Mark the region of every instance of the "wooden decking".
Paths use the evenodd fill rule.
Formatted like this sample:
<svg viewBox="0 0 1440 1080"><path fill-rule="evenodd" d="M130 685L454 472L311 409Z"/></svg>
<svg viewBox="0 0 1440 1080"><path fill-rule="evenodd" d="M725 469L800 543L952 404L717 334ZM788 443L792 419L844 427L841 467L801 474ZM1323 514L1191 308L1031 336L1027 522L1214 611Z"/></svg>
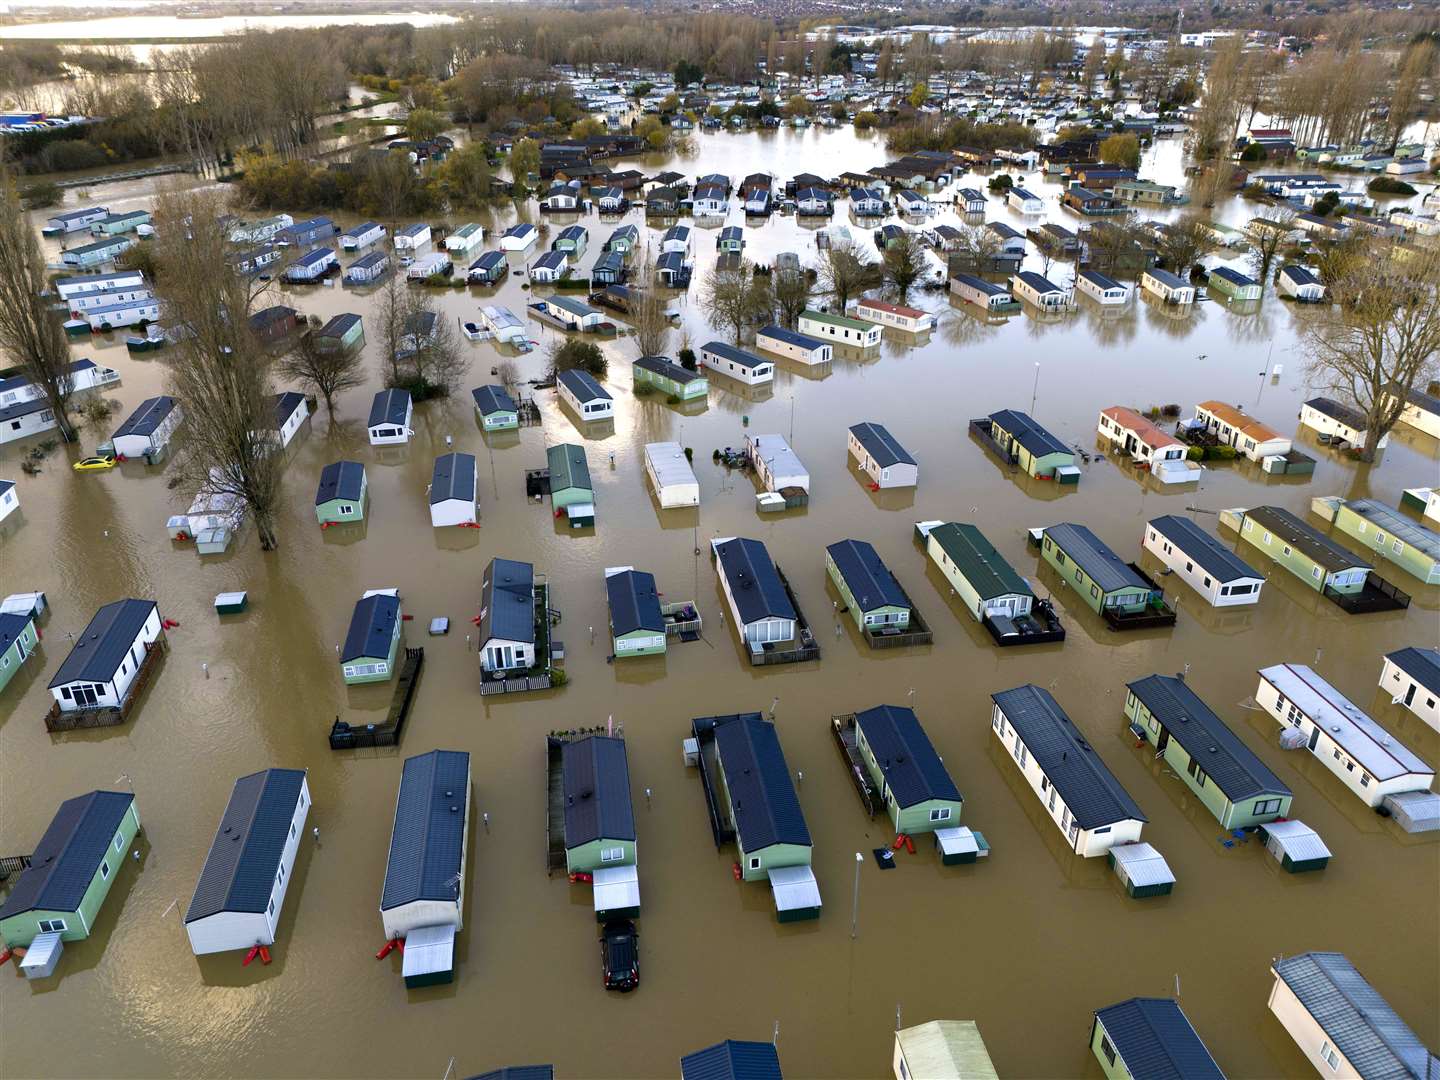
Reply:
<svg viewBox="0 0 1440 1080"><path fill-rule="evenodd" d="M718 782L719 768L718 754L714 736L713 724L707 719L698 719L692 723L692 734L697 742L699 750L699 769L713 836L717 849L736 839L736 832L730 823L733 819L722 810L720 786Z"/></svg>
<svg viewBox="0 0 1440 1080"><path fill-rule="evenodd" d="M546 865L547 877L555 871L566 867L566 857L564 817L563 752L565 740L552 736L546 736L546 774L547 796L546 827Z"/></svg>
<svg viewBox="0 0 1440 1080"><path fill-rule="evenodd" d="M933 632L907 593L897 580L896 584L909 607L910 613L910 620L906 630L895 632L876 632L862 624L861 628L865 641L871 648L884 649L924 645L933 643Z"/></svg>
<svg viewBox="0 0 1440 1080"><path fill-rule="evenodd" d="M1172 626L1177 622L1177 613L1165 602L1163 592L1159 585L1135 563L1131 562L1126 565L1152 588L1151 597L1142 611L1130 613L1107 607L1102 610L1102 617L1111 630L1145 629Z"/></svg>
<svg viewBox="0 0 1440 1080"><path fill-rule="evenodd" d="M667 636L679 636L681 640L687 642L699 639L702 629L702 621L697 605L692 601L679 601L662 605L661 610Z"/></svg>
<svg viewBox="0 0 1440 1080"><path fill-rule="evenodd" d="M1328 586L1323 591L1323 595L1348 613L1358 614L1407 609L1411 602L1411 597L1372 570L1368 575L1364 587L1358 593L1342 593Z"/></svg>
<svg viewBox="0 0 1440 1080"><path fill-rule="evenodd" d="M1018 456L1005 451L991 433L991 421L987 418L975 418L970 421L968 427L972 438L976 439L987 452L1006 468L1018 467Z"/></svg>
<svg viewBox="0 0 1440 1080"><path fill-rule="evenodd" d="M405 648L403 664L392 695L391 705L384 723L367 725L362 728L355 728L337 717L329 733L329 745L332 750L354 749L363 747L394 746L399 745L405 721L412 705L424 659L424 647Z"/></svg>
<svg viewBox="0 0 1440 1080"><path fill-rule="evenodd" d="M32 856L28 854L14 856L0 857L0 881L5 881L14 874L22 872L30 867Z"/></svg>
<svg viewBox="0 0 1440 1080"><path fill-rule="evenodd" d="M802 662L818 659L820 655L820 648L801 609L798 599L779 564L775 564L776 574L796 613L796 642L792 648L771 649L750 645L750 663L755 666L763 666Z"/></svg>
<svg viewBox="0 0 1440 1080"><path fill-rule="evenodd" d="M120 725L125 722L168 647L167 638L163 631L146 648L146 654L122 704L117 707L101 707L62 711L55 700L45 718L45 727L50 733Z"/></svg>
<svg viewBox="0 0 1440 1080"><path fill-rule="evenodd" d="M871 779L858 750L855 714L831 716L831 729L841 756L867 815L873 819L884 807L883 799Z"/></svg>

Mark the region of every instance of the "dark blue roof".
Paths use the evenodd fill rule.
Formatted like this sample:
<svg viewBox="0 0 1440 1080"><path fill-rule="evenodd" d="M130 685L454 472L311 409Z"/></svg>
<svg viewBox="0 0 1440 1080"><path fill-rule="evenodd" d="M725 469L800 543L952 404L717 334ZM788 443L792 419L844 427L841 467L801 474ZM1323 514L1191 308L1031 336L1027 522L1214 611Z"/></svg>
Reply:
<svg viewBox="0 0 1440 1080"><path fill-rule="evenodd" d="M642 368L662 377L683 385L696 380L705 380L704 373L692 371L663 356L654 355L652 356L643 356L633 362L633 366Z"/></svg>
<svg viewBox="0 0 1440 1080"><path fill-rule="evenodd" d="M717 340L705 343L702 347L702 351L712 353L742 367L753 368L763 365L768 365L772 362L743 349Z"/></svg>
<svg viewBox="0 0 1440 1080"><path fill-rule="evenodd" d="M636 837L626 750L623 740L611 737L592 736L564 744L562 751L562 767L564 798L564 840L567 850L597 840L634 841Z"/></svg>
<svg viewBox="0 0 1440 1080"><path fill-rule="evenodd" d="M1031 683L991 695L1040 768L1058 791L1082 829L1089 829L1129 819L1148 821L1137 805L1047 690Z"/></svg>
<svg viewBox="0 0 1440 1080"><path fill-rule="evenodd" d="M470 754L464 751L436 750L404 760L380 905L382 912L420 900L454 901L460 891L456 878L464 871L464 843L468 812Z"/></svg>
<svg viewBox="0 0 1440 1080"><path fill-rule="evenodd" d="M386 424L397 425L405 425L406 416L410 408L411 396L407 390L391 388L377 392L373 400L367 426L372 427Z"/></svg>
<svg viewBox="0 0 1440 1080"><path fill-rule="evenodd" d="M685 265L684 253L676 251L663 252L657 257L656 264L657 269L665 269L677 271L682 270Z"/></svg>
<svg viewBox="0 0 1440 1080"><path fill-rule="evenodd" d="M175 398L163 395L147 399L141 403L113 434L112 438L130 435L150 436L159 428L175 407Z"/></svg>
<svg viewBox="0 0 1440 1080"><path fill-rule="evenodd" d="M276 424L278 430L305 402L304 394L294 391L288 391L274 395Z"/></svg>
<svg viewBox="0 0 1440 1080"><path fill-rule="evenodd" d="M961 795L913 711L907 707L882 705L857 713L856 723L874 755L890 791L902 809L935 799L961 800Z"/></svg>
<svg viewBox="0 0 1440 1080"><path fill-rule="evenodd" d="M714 718L714 732L719 759L729 794L740 845L745 852L754 852L776 844L811 846L811 840L775 727L755 713Z"/></svg>
<svg viewBox="0 0 1440 1080"><path fill-rule="evenodd" d="M1171 999L1134 998L1099 1010L1094 1013L1116 1051L1123 1060L1129 1075L1147 1080L1225 1080L1224 1075L1178 1004Z"/></svg>
<svg viewBox="0 0 1440 1080"><path fill-rule="evenodd" d="M535 642L533 586L534 572L532 564L497 557L491 560L483 577L479 642L481 649L492 639L525 642Z"/></svg>
<svg viewBox="0 0 1440 1080"><path fill-rule="evenodd" d="M1204 771L1228 799L1234 802L1261 795L1288 795L1292 792L1209 707L1188 685L1182 677L1154 674L1127 684L1128 688Z"/></svg>
<svg viewBox="0 0 1440 1080"><path fill-rule="evenodd" d="M1298 265L1291 264L1282 267L1281 274L1297 286L1313 285L1320 284L1319 279L1306 268Z"/></svg>
<svg viewBox="0 0 1440 1080"><path fill-rule="evenodd" d="M683 1056L680 1062L683 1080L783 1080L776 1048L772 1043L727 1040L714 1046Z"/></svg>
<svg viewBox="0 0 1440 1080"><path fill-rule="evenodd" d="M5 654L35 618L32 614L22 614L15 612L0 612L0 655Z"/></svg>
<svg viewBox="0 0 1440 1080"><path fill-rule="evenodd" d="M469 270L493 270L506 263L506 256L501 251L486 251L470 265Z"/></svg>
<svg viewBox="0 0 1440 1080"><path fill-rule="evenodd" d="M80 681L106 683L112 679L156 606L155 601L130 598L116 601L101 607L84 630L75 640L70 652L48 685L51 689Z"/></svg>
<svg viewBox="0 0 1440 1080"><path fill-rule="evenodd" d="M362 256L351 263L348 269L352 271L357 270L366 270L386 264L388 260L388 254L383 251L373 251Z"/></svg>
<svg viewBox="0 0 1440 1080"><path fill-rule="evenodd" d="M1012 436L1021 445L1036 458L1055 453L1073 454L1072 450L1026 413L1016 410L1006 409L990 414L990 420Z"/></svg>
<svg viewBox="0 0 1440 1080"><path fill-rule="evenodd" d="M532 268L557 269L566 265L566 253L555 250L551 250L540 255L532 264Z"/></svg>
<svg viewBox="0 0 1440 1080"><path fill-rule="evenodd" d="M898 464L916 465L915 460L883 425L871 422L865 422L851 426L849 430L882 468Z"/></svg>
<svg viewBox="0 0 1440 1080"><path fill-rule="evenodd" d="M554 1074L552 1065L544 1065L505 1066L467 1079L469 1080L553 1080Z"/></svg>
<svg viewBox="0 0 1440 1080"><path fill-rule="evenodd" d="M308 267L334 258L334 251L328 248L318 248L305 254L295 261L292 266L298 267L302 266Z"/></svg>
<svg viewBox="0 0 1440 1080"><path fill-rule="evenodd" d="M730 538L715 545L716 555L742 620L746 624L771 616L790 620L796 619L795 609L784 589L766 548L762 542L746 538Z"/></svg>
<svg viewBox="0 0 1440 1080"><path fill-rule="evenodd" d="M304 770L272 768L237 779L213 841L185 917L186 923L224 912L258 913L266 911L306 774Z"/></svg>
<svg viewBox="0 0 1440 1080"><path fill-rule="evenodd" d="M1038 273L1027 271L1021 271L1016 276L1019 280L1038 292L1042 293L1063 292L1061 288Z"/></svg>
<svg viewBox="0 0 1440 1080"><path fill-rule="evenodd" d="M812 350L825 346L824 342L816 338L773 324L760 329L759 334L793 345Z"/></svg>
<svg viewBox="0 0 1440 1080"><path fill-rule="evenodd" d="M1172 289L1190 288L1189 282L1170 272L1153 266L1145 272L1154 280Z"/></svg>
<svg viewBox="0 0 1440 1080"><path fill-rule="evenodd" d="M314 502L317 506L335 499L342 499L358 501L362 493L365 477L365 470L363 464L353 461L338 461L329 464L323 468Z"/></svg>
<svg viewBox="0 0 1440 1080"><path fill-rule="evenodd" d="M0 910L0 920L31 910L69 912L77 910L135 797L129 793L94 791L62 803L33 853L31 865L14 884Z"/></svg>
<svg viewBox="0 0 1440 1080"><path fill-rule="evenodd" d="M352 227L345 231L344 236L351 237L358 237L373 230L384 227L377 223L368 221Z"/></svg>
<svg viewBox="0 0 1440 1080"><path fill-rule="evenodd" d="M434 463L428 501L432 506L453 499L474 503L476 494L476 460L473 454L453 452L438 456Z"/></svg>
<svg viewBox="0 0 1440 1080"><path fill-rule="evenodd" d="M610 396L592 375L581 369L572 368L559 371L557 378L571 393L578 401L585 402L593 400L609 400Z"/></svg>
<svg viewBox="0 0 1440 1080"><path fill-rule="evenodd" d="M1063 523L1046 528L1043 534L1059 548L1106 594L1130 587L1149 589L1149 584L1086 526L1072 523Z"/></svg>
<svg viewBox="0 0 1440 1080"><path fill-rule="evenodd" d="M1387 654L1386 658L1412 678L1420 685L1432 693L1440 694L1440 649L1411 646Z"/></svg>
<svg viewBox="0 0 1440 1080"><path fill-rule="evenodd" d="M20 374L0 379L0 392L12 391L29 385L31 380L28 374ZM83 359L72 362L68 370L73 377L86 370L94 369L97 365L89 359Z"/></svg>
<svg viewBox="0 0 1440 1080"><path fill-rule="evenodd" d="M472 389L472 395L476 407L484 417L497 413L514 413L518 410L514 401L502 386L495 385L487 385Z"/></svg>
<svg viewBox="0 0 1440 1080"><path fill-rule="evenodd" d="M664 635L665 629L654 576L645 571L626 570L606 577L606 587L613 635L617 637L639 630L648 630Z"/></svg>
<svg viewBox="0 0 1440 1080"><path fill-rule="evenodd" d="M825 550L844 580L861 612L866 613L887 605L910 609L910 602L893 575L870 543L862 540L847 539L830 545Z"/></svg>
<svg viewBox="0 0 1440 1080"><path fill-rule="evenodd" d="M1190 519L1176 515L1163 515L1150 521L1148 526L1167 539L1183 554L1190 558L1209 574L1222 583L1244 578L1263 579L1264 575L1252 568L1211 534Z"/></svg>
<svg viewBox="0 0 1440 1080"><path fill-rule="evenodd" d="M351 313L342 313L334 316L324 324L318 332L319 337L342 337L355 326L362 323L362 318L359 314Z"/></svg>
<svg viewBox="0 0 1440 1080"><path fill-rule="evenodd" d="M397 597L382 593L374 593L356 602L341 656L341 663L363 658L385 658L389 656L391 644L400 615L400 603Z"/></svg>
<svg viewBox="0 0 1440 1080"><path fill-rule="evenodd" d="M1258 283L1252 278L1228 267L1218 266L1210 271L1211 277L1217 277L1234 285L1244 287L1252 286Z"/></svg>

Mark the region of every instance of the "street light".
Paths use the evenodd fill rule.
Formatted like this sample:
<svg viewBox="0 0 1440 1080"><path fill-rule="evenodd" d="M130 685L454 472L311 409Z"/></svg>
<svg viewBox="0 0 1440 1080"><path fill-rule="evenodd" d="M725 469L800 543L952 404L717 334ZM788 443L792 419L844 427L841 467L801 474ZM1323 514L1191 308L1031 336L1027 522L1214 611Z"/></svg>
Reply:
<svg viewBox="0 0 1440 1080"><path fill-rule="evenodd" d="M852 941L857 936L859 892L860 886L860 869L863 862L863 855L859 852L855 852L855 871L852 913L852 929L851 933Z"/></svg>
<svg viewBox="0 0 1440 1080"><path fill-rule="evenodd" d="M1040 364L1037 360L1034 364L1035 371L1034 384L1032 391L1031 412L1033 414L1038 396L1038 383L1040 371Z"/></svg>

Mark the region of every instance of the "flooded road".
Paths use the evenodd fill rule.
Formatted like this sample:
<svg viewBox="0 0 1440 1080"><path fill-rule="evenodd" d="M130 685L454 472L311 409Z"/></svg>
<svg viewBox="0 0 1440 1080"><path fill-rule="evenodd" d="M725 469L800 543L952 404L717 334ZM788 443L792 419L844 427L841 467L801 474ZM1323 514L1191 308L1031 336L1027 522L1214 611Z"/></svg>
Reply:
<svg viewBox="0 0 1440 1080"><path fill-rule="evenodd" d="M1115 635L1063 589L1064 645L1002 651L959 609L910 536L917 519L973 520L1043 595L1060 586L1025 545L1025 528L1075 520L1133 559L1147 518L1188 510L1213 531L1218 508L1276 503L1303 515L1313 495L1373 496L1395 505L1402 489L1440 480L1440 445L1401 427L1374 468L1356 467L1297 429L1306 390L1297 340L1306 313L1269 295L1255 315L1207 302L1183 318L1140 301L1113 315L1086 308L1048 324L1026 313L989 326L934 292L916 297L941 323L921 345L888 338L874 356L838 359L823 379L785 369L759 394L714 377L705 410L632 395L633 340L606 342L616 420L583 432L548 390L536 393L543 423L487 443L466 394L417 407L409 448L368 447L363 422L382 370L377 328L367 348L370 382L311 420L290 450L278 553L262 554L250 528L227 556L205 559L165 538L165 517L181 510L162 467L73 475L61 450L27 478L14 443L0 450L0 476L16 480L23 508L0 528L0 591L44 589L53 605L42 648L0 697L0 855L31 849L61 799L95 788L134 789L143 826L140 863L125 863L90 940L69 946L52 980L0 979L4 1073L15 1076L440 1076L523 1062L552 1061L560 1077L673 1077L680 1055L724 1038L772 1038L790 1077L888 1076L895 1020L976 1019L1001 1076L1099 1077L1087 1040L1091 1010L1133 996L1174 994L1230 1077L1306 1076L1307 1063L1265 1007L1271 958L1310 949L1342 949L1430 1047L1440 1046L1440 846L1373 815L1312 758L1279 750L1270 718L1247 708L1261 665L1308 662L1428 761L1440 759L1440 738L1376 688L1383 653L1440 639L1440 590L1383 568L1415 601L1402 613L1350 617L1249 553L1271 582L1256 609L1215 613L1171 577L1162 579L1180 618L1174 629ZM1241 404L1319 460L1313 478L1270 478L1248 463L1211 468L1198 489L1164 490L1114 460L1094 459L1074 490L1013 480L965 434L966 419L1005 407L1028 409L1066 442L1093 448L1098 410L1109 405L1193 404L1211 397ZM631 996L603 992L589 889L544 876L544 736L613 719L627 738L638 829L642 986ZM378 902L402 757L438 747L470 750L475 789L468 901L454 985L407 993L394 958L379 963ZM817 923L777 926L767 889L732 880L733 847L715 852L698 775L683 766L680 743L693 716L772 708L810 829L825 911ZM1191 685L1295 792L1294 814L1319 831L1335 856L1324 873L1285 875L1255 842L1227 849L1209 812L1128 736L1121 711L1127 680L1188 668ZM1180 881L1170 897L1131 902L1103 861L1072 857L989 734L989 693L1028 682L1049 687L1150 819L1143 836L1163 853ZM270 765L308 768L319 840L304 841L270 967L190 954L181 919L235 777ZM994 854L976 866L942 867L926 845L882 875L867 853L892 838L887 822L866 820L827 733L830 715L913 698L915 709L965 797L964 823L984 831ZM46 683L98 605L123 596L151 597L179 624L159 672L126 726L58 737L45 733ZM481 699L467 635L485 564L494 555L530 560L551 584L570 684L546 694ZM361 591L398 586L428 664L399 750L332 753L324 736L337 713L355 724L384 718L390 686L344 687L334 654ZM721 607L706 540L732 534L762 539L788 575L824 649L817 663L750 669ZM872 653L829 613L823 547L847 536L872 542L935 630L933 646ZM637 165L729 173L863 170L888 158L878 137L789 132L698 137L693 158ZM609 664L602 568L623 563L653 572L667 600L696 599L706 636L656 657ZM752 479L711 464L712 449L742 442L745 431L785 433L813 477L807 509L757 516ZM555 441L584 441L596 485L597 529L573 534L524 497L523 476ZM845 428L864 419L885 423L921 464L918 490L874 496L846 460ZM481 530L434 531L425 510L431 463L448 442L479 457ZM311 507L321 467L346 456L366 463L372 500L365 526L320 531ZM643 476L643 444L671 438L695 449L699 511L659 511ZM127 356L120 335L74 349L122 372L116 417L82 437L87 451L164 382L162 362ZM745 233L750 259L790 250L815 264L814 231L779 216ZM371 311L372 299L338 288L277 289L277 299L315 315ZM490 301L522 311L530 295L514 277L498 290L454 290L439 300L448 316L468 319ZM714 337L697 309L698 283L714 256L712 231L700 228L684 333L696 345ZM210 607L215 593L248 589L251 609L220 624ZM152 189L139 182L94 191L113 208L144 204ZM1180 145L1159 143L1146 175L1178 181ZM490 382L496 349L478 343L465 387ZM854 853L863 851L857 937L850 938ZM613 225L591 220L587 268ZM1255 212L1237 201L1217 215L1238 224ZM544 368L539 352L516 361L527 380ZM448 638L424 634L437 615L452 619ZM508 206L483 220L492 230L514 219ZM990 218L1025 223L992 201Z"/></svg>

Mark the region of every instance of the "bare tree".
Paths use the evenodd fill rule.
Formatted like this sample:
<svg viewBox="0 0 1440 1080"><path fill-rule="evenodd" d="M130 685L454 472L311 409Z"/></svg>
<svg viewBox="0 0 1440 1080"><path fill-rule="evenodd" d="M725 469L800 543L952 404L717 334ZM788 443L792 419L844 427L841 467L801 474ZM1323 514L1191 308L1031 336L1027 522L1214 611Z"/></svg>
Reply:
<svg viewBox="0 0 1440 1080"><path fill-rule="evenodd" d="M229 267L227 239L221 221L224 208L217 194L207 192L161 195L156 204L158 258L165 270L158 283L169 319L186 329L168 353L168 391L185 404L187 436L177 454L176 469L182 485L189 493L228 496L253 517L263 551L278 547L276 530L282 462L275 425L275 402L269 379L270 358L248 324L249 284Z"/></svg>
<svg viewBox="0 0 1440 1080"><path fill-rule="evenodd" d="M436 310L433 300L425 288L413 288L406 291L405 315L402 324L402 346L396 362L401 372L401 382L408 385L415 397L447 396L456 390L468 366L468 360L461 352L453 325Z"/></svg>
<svg viewBox="0 0 1440 1080"><path fill-rule="evenodd" d="M276 369L281 377L299 382L312 388L324 399L328 416L334 420L334 399L341 392L362 386L365 380L361 350L344 348L337 345L326 347L318 338L315 331L302 335L279 360Z"/></svg>
<svg viewBox="0 0 1440 1080"><path fill-rule="evenodd" d="M808 273L803 269L786 268L776 269L772 276L772 288L777 316L781 325L794 330L800 316L810 305L814 293L814 289Z"/></svg>
<svg viewBox="0 0 1440 1080"><path fill-rule="evenodd" d="M899 303L905 303L913 286L925 273L928 268L928 261L925 248L915 231L906 230L887 246L882 256L881 269L883 281L895 295Z"/></svg>
<svg viewBox="0 0 1440 1080"><path fill-rule="evenodd" d="M13 176L6 169L0 176L0 256L0 349L16 362L32 385L39 391L55 420L60 437L68 443L76 439L76 428L68 413L74 386L69 349L62 326L40 295L46 287L45 260L23 209Z"/></svg>
<svg viewBox="0 0 1440 1080"><path fill-rule="evenodd" d="M1291 230L1296 215L1294 209L1281 205L1274 205L1267 208L1252 221L1248 230L1251 244L1250 261L1263 292L1269 280L1272 267Z"/></svg>
<svg viewBox="0 0 1440 1080"><path fill-rule="evenodd" d="M383 348L388 369L387 385L397 386L401 379L401 355L404 348L405 322L408 312L408 291L398 272L391 270L379 292L375 318L378 325L380 341Z"/></svg>
<svg viewBox="0 0 1440 1080"><path fill-rule="evenodd" d="M1188 277L1192 268L1201 256L1213 248L1214 241L1207 222L1195 214L1187 214L1160 230L1157 246L1160 259L1170 270L1183 277Z"/></svg>
<svg viewBox="0 0 1440 1080"><path fill-rule="evenodd" d="M832 240L820 267L819 276L820 290L834 299L838 307L843 310L850 299L858 297L867 289L879 283L880 276L877 266L869 261L853 241L848 239Z"/></svg>
<svg viewBox="0 0 1440 1080"><path fill-rule="evenodd" d="M1440 374L1440 252L1430 248L1407 254L1402 262L1384 242L1373 242L1368 258L1355 259L1341 276L1329 284L1330 302L1321 316L1308 323L1304 339L1308 357L1307 375L1311 384L1327 390L1365 415L1365 442L1359 452L1362 460L1372 461L1379 441L1396 424L1412 390L1425 387Z"/></svg>
<svg viewBox="0 0 1440 1080"><path fill-rule="evenodd" d="M701 297L702 306L712 327L728 330L732 343L738 344L747 328L767 319L773 308L773 299L767 278L755 275L752 264L742 261L739 266L724 268L718 265L711 268L705 280Z"/></svg>
<svg viewBox="0 0 1440 1080"><path fill-rule="evenodd" d="M664 299L656 293L652 267L647 257L637 271L637 286L630 289L629 318L641 356L652 356L665 355L672 328Z"/></svg>

